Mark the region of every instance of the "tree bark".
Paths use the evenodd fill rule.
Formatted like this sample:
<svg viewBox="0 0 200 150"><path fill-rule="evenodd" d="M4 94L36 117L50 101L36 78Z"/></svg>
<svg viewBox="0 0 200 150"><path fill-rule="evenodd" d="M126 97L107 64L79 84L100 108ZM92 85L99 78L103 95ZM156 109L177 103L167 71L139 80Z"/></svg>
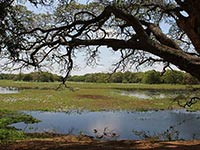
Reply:
<svg viewBox="0 0 200 150"><path fill-rule="evenodd" d="M182 51L169 47L162 45L159 44L154 42L150 42L150 43L146 48L145 50L149 52L162 58L168 62L172 63L173 64L179 68L181 70L183 70L189 73L195 77L200 81L200 58L196 56L193 56Z"/></svg>

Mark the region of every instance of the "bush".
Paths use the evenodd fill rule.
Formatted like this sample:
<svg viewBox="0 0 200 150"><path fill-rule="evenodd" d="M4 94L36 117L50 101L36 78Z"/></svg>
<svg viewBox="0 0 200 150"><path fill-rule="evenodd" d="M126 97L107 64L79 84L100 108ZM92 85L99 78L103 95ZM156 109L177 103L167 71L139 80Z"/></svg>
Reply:
<svg viewBox="0 0 200 150"><path fill-rule="evenodd" d="M173 71L167 70L164 74L162 78L164 83L171 84L179 84L183 83L184 75L184 73L179 71Z"/></svg>
<svg viewBox="0 0 200 150"><path fill-rule="evenodd" d="M183 83L186 84L199 84L200 82L194 77L187 73L185 75L184 73Z"/></svg>
<svg viewBox="0 0 200 150"><path fill-rule="evenodd" d="M190 75L190 74L179 71L175 71L167 70L163 76L159 75L161 73L154 70L150 70L152 71L142 72L136 72L138 73L128 71L123 73L121 72L117 72L112 74L112 76L108 73L97 73L81 75L70 76L67 81L82 82L105 83L111 82L112 83L136 83L157 84L161 83L172 84L198 84L200 83L197 79ZM0 74L0 79L17 80L30 81L47 82L62 81L62 76L57 76L59 75L48 73L50 72L31 72L33 73L25 74L17 74L19 75L13 74Z"/></svg>
<svg viewBox="0 0 200 150"><path fill-rule="evenodd" d="M16 80L29 81L45 82L48 82L61 81L61 76L58 76L58 75L47 72L31 72L33 73L26 74L22 74L14 75L16 76L12 78L12 80Z"/></svg>
<svg viewBox="0 0 200 150"><path fill-rule="evenodd" d="M5 143L5 142L17 140L22 139L25 137L24 133L22 131L18 131L13 129L0 129L0 143Z"/></svg>
<svg viewBox="0 0 200 150"><path fill-rule="evenodd" d="M123 73L119 72L117 72L113 74L112 75L110 79L110 82L117 83L122 83L123 79Z"/></svg>
<svg viewBox="0 0 200 150"><path fill-rule="evenodd" d="M160 73L155 71L156 70L150 70L152 71L147 71L144 75L144 77L142 79L142 83L150 84L154 84L161 83Z"/></svg>

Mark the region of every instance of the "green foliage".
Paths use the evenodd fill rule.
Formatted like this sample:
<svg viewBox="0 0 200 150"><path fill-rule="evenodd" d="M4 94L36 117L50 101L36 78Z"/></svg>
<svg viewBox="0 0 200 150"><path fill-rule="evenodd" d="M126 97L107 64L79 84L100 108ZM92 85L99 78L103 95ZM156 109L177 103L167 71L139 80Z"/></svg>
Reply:
<svg viewBox="0 0 200 150"><path fill-rule="evenodd" d="M0 74L0 79L5 79L9 80L15 78L15 75L13 74Z"/></svg>
<svg viewBox="0 0 200 150"><path fill-rule="evenodd" d="M69 77L68 81L69 79L69 81L80 82L88 82L103 83L107 83L110 76L109 74L105 73L96 73L92 74L86 74L82 76L77 76L77 75Z"/></svg>
<svg viewBox="0 0 200 150"><path fill-rule="evenodd" d="M109 74L103 73L97 73L96 76L96 82L99 83L107 83L109 79L110 75L109 77Z"/></svg>
<svg viewBox="0 0 200 150"><path fill-rule="evenodd" d="M71 81L80 82L85 82L85 76L81 76L76 75L69 77L70 82Z"/></svg>
<svg viewBox="0 0 200 150"><path fill-rule="evenodd" d="M62 77L55 74L54 74L47 72L31 72L33 73L25 74L0 74L0 79L12 80L25 81L31 81L44 82L48 82L61 81L61 79Z"/></svg>
<svg viewBox="0 0 200 150"><path fill-rule="evenodd" d="M161 83L160 74L161 73L154 71L156 70L150 70L152 71L147 71L144 75L144 77L142 79L142 83L149 84L154 84Z"/></svg>
<svg viewBox="0 0 200 150"><path fill-rule="evenodd" d="M167 70L163 76L163 78L162 78L164 83L171 84L178 84L185 83L183 82L184 76L183 72L177 71L173 71Z"/></svg>
<svg viewBox="0 0 200 150"><path fill-rule="evenodd" d="M14 123L21 122L29 123L33 123L38 122L38 120L28 115L22 114L24 113L20 113L9 111L4 111L0 110L0 128L7 128L7 125Z"/></svg>
<svg viewBox="0 0 200 150"><path fill-rule="evenodd" d="M31 116L23 114L24 113L20 113L13 111L6 111L0 110L0 144L9 141L11 141L19 139L23 139L25 136L25 135L22 131L18 131L13 128L8 126L8 125L19 122L31 123L35 123L40 121L36 119Z"/></svg>
<svg viewBox="0 0 200 150"><path fill-rule="evenodd" d="M199 81L188 73L184 73L180 71L173 71L167 70L164 75L161 75L161 73L154 70L150 70L152 71L142 72L132 72L128 71L123 73L121 72L117 72L112 74L106 73L95 73L82 75L78 75L70 76L67 81L82 82L103 83L136 83L155 84L159 84L163 83L170 84L199 84ZM25 74L0 74L0 80L9 80L22 81L47 82L53 82L58 81L59 83L62 79L62 77L48 72L31 72L33 73Z"/></svg>
<svg viewBox="0 0 200 150"><path fill-rule="evenodd" d="M183 83L186 84L198 84L199 82L196 78L187 73L185 74L184 75Z"/></svg>
<svg viewBox="0 0 200 150"><path fill-rule="evenodd" d="M100 73L88 74L81 76L72 76L67 80L69 81L80 82L84 82L103 83L136 83L155 84L159 84L163 83L172 84L199 84L199 82L197 79L186 73L180 72L182 71L173 71L167 70L164 75L161 75L161 72L158 72L154 70L150 70L152 71L142 72L129 72L129 71L122 73L123 72L118 72L111 74L113 75L106 73Z"/></svg>
<svg viewBox="0 0 200 150"><path fill-rule="evenodd" d="M150 70L152 71L142 72L130 72L128 71L123 73L121 72L117 72L112 74L112 75L108 73L97 73L81 75L79 76L77 75L69 77L68 81L81 82L106 83L135 83L156 84L164 83L171 84L199 84L199 81L195 78L190 75L191 74L184 73L180 71L173 71L167 70L163 76L161 76L161 73L154 70ZM0 74L0 79L14 80L25 81L49 82L61 81L62 77L55 74L52 74L48 72L31 72L33 73L25 74L20 74L16 75L12 74Z"/></svg>
<svg viewBox="0 0 200 150"><path fill-rule="evenodd" d="M95 74L86 74L85 77L85 82L95 82L96 81Z"/></svg>
<svg viewBox="0 0 200 150"><path fill-rule="evenodd" d="M31 75L32 74L25 74L24 76L23 74L23 79L21 80L26 81L32 81L33 79Z"/></svg>
<svg viewBox="0 0 200 150"><path fill-rule="evenodd" d="M21 131L18 131L13 129L7 130L9 129L1 129L0 127L0 144L3 143L10 141L12 141L25 138L25 134Z"/></svg>
<svg viewBox="0 0 200 150"><path fill-rule="evenodd" d="M123 73L119 72L114 73L111 77L110 82L117 83L122 83L123 79Z"/></svg>
<svg viewBox="0 0 200 150"><path fill-rule="evenodd" d="M161 98L157 98L152 100L148 99L139 99L135 97L131 97L127 95L123 95L121 91L150 90L163 90L161 91L167 90L176 91L180 90L184 91L185 89L188 93L188 88L191 88L191 92L197 96L200 94L198 89L200 89L200 85L194 85L190 86L186 85L156 84L134 84L112 83L87 83L67 82L67 86L74 90L73 91L68 88L63 88L59 90L55 90L60 83L56 82L25 82L19 81L15 82L10 80L0 80L0 85L6 87L14 87L18 88L20 92L15 94L0 94L0 107L9 110L32 110L55 111L59 111L82 110L97 111L104 110L140 110L140 111L156 109L167 109L171 108L178 109L180 108L176 102L172 103L172 97ZM200 110L200 103L197 103L191 110ZM192 90L196 90L197 94Z"/></svg>

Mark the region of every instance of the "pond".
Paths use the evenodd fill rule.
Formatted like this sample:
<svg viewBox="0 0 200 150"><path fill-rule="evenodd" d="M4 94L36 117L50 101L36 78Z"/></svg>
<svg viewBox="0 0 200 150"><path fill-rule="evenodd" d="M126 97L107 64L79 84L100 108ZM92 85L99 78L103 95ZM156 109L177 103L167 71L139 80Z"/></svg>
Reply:
<svg viewBox="0 0 200 150"><path fill-rule="evenodd" d="M11 87L0 87L0 94L5 94L18 93L19 92L18 89Z"/></svg>
<svg viewBox="0 0 200 150"><path fill-rule="evenodd" d="M177 97L181 95L182 96L195 96L193 91L193 93L189 92L191 91L181 90L132 90L130 91L121 91L121 95L129 95L127 96L135 97L141 99L156 99L169 98L173 98Z"/></svg>
<svg viewBox="0 0 200 150"><path fill-rule="evenodd" d="M26 124L22 122L10 125L18 129L24 130L26 132L50 132L66 134L68 133L77 135L82 134L89 135L97 138L108 139L113 138L119 140L123 139L127 139L138 140L153 136L157 137L161 140L173 140L182 139L186 140L195 139L200 139L200 112L188 112L184 110L169 110L165 111L148 111L144 112L132 111L133 112L125 111L113 111L91 112L84 111L82 112L73 111L69 112L52 112L30 111L26 111L23 113L29 114L38 119L42 121L34 124Z"/></svg>

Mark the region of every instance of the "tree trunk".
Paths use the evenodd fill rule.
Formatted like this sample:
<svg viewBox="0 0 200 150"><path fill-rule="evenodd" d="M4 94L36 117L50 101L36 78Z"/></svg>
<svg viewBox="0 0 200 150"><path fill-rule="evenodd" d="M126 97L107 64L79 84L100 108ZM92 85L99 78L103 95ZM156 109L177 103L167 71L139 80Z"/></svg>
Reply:
<svg viewBox="0 0 200 150"><path fill-rule="evenodd" d="M197 78L200 82L200 59L199 57L188 54L181 50L173 49L175 48L168 47L164 45L161 45L155 42L152 42L151 40L150 44L145 46L144 50L149 52L162 58L166 61L171 63L178 67L181 70L183 70L189 73L193 76Z"/></svg>

